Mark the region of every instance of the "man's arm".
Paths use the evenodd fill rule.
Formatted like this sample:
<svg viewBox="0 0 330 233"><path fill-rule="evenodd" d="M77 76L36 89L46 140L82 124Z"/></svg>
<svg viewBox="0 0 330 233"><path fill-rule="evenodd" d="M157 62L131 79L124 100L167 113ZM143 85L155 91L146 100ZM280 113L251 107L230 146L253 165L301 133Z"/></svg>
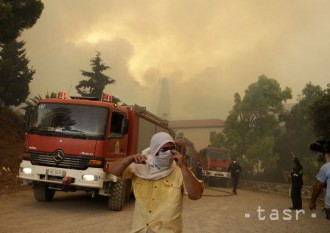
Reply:
<svg viewBox="0 0 330 233"><path fill-rule="evenodd" d="M188 194L188 197L193 200L196 200L201 198L203 193L203 188L201 183L196 179L188 168L187 168L184 156L175 150L172 150L173 157L175 160L177 164L181 169L181 170L183 177L184 184Z"/></svg>
<svg viewBox="0 0 330 233"><path fill-rule="evenodd" d="M310 210L312 210L316 209L316 201L321 192L322 192L324 185L323 183L317 180L314 186L313 185L313 189L310 202L309 206Z"/></svg>
<svg viewBox="0 0 330 233"><path fill-rule="evenodd" d="M109 169L109 172L117 176L121 177L126 168L133 162L137 163L138 164L145 164L147 159L148 158L144 155L140 154L135 154L137 155L132 155L118 160L111 165Z"/></svg>

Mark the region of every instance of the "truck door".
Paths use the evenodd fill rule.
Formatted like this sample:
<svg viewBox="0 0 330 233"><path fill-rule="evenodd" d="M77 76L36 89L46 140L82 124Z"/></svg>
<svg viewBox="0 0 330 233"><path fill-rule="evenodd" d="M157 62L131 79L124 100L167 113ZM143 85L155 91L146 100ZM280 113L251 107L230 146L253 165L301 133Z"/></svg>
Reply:
<svg viewBox="0 0 330 233"><path fill-rule="evenodd" d="M122 112L112 111L110 119L110 130L106 140L107 160L109 161L113 161L126 156L127 154L127 143L128 139L127 128L127 114L126 114Z"/></svg>

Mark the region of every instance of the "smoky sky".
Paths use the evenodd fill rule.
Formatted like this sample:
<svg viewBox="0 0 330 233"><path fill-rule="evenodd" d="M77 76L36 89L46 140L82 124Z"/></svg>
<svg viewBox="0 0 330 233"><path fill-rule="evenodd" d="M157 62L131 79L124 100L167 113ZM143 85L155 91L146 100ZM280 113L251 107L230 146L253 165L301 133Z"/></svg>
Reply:
<svg viewBox="0 0 330 233"><path fill-rule="evenodd" d="M263 74L278 81L282 88L288 87L292 89L294 102L308 81L325 88L329 82L330 40L330 1L314 0L301 1L297 0L288 1L276 0L235 0L231 1L211 0L133 0L129 1L123 0L43 0L45 7L40 18L32 29L24 31L21 37L26 43L27 56L36 73L31 85L31 96L44 95L48 92L69 91L71 95L76 95L75 87L82 78L80 70L90 70L90 60L99 51L104 63L112 68L104 73L117 81L114 85L107 86L105 92L113 94L129 104L139 104L154 112L159 111L159 102L163 104L165 109L169 109L172 120L221 118L225 119L233 104L233 96L237 92L243 95L246 88ZM160 98L162 89L161 85L163 78L167 78L168 90L168 106Z"/></svg>

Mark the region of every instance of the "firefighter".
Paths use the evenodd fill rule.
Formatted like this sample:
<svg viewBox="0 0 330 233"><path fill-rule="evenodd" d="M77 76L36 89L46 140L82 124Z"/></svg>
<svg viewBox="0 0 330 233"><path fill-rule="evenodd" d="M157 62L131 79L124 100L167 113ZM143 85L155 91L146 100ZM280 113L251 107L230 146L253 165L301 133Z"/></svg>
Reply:
<svg viewBox="0 0 330 233"><path fill-rule="evenodd" d="M303 168L298 158L294 156L294 155L292 152L293 157L293 161L294 165L292 169L291 176L291 191L292 207L289 209L298 210L302 209L302 203L301 192L303 184L303 178L302 180L303 172Z"/></svg>
<svg viewBox="0 0 330 233"><path fill-rule="evenodd" d="M202 178L202 166L200 161L198 161L196 167L196 177L201 180Z"/></svg>
<svg viewBox="0 0 330 233"><path fill-rule="evenodd" d="M228 173L229 172L231 173L231 177L233 186L233 191L232 191L236 196L237 194L237 188L239 177L239 175L241 171L242 170L240 165L237 163L236 159L235 160L234 158L232 162L228 169Z"/></svg>

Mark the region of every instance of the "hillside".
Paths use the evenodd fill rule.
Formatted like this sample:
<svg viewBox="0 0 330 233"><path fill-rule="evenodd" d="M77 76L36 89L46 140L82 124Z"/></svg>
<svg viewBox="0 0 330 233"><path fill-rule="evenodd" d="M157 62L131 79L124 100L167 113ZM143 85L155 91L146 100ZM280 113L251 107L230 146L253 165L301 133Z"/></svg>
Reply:
<svg viewBox="0 0 330 233"><path fill-rule="evenodd" d="M19 113L6 108L0 107L0 194L7 193L13 191L15 191L20 188L21 181L17 178L19 166L22 157L22 153L24 149L23 142L24 137L23 116Z"/></svg>

